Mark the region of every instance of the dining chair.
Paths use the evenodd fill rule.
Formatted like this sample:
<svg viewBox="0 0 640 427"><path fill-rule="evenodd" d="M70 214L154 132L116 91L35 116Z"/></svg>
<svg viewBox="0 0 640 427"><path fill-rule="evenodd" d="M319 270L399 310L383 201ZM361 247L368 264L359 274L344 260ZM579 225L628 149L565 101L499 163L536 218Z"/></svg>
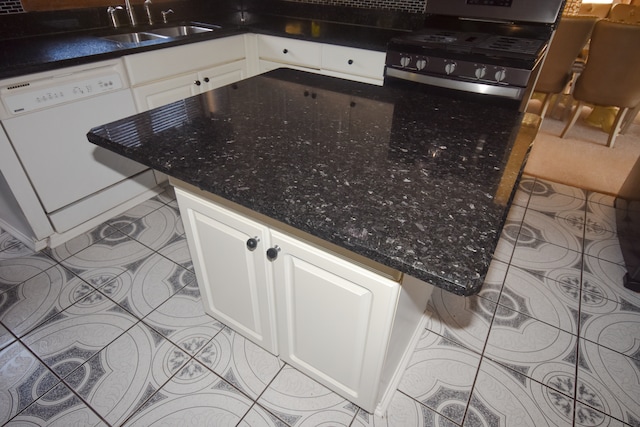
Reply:
<svg viewBox="0 0 640 427"><path fill-rule="evenodd" d="M596 16L600 18L606 18L611 10L612 5L603 3L582 3L579 10L578 15L587 15Z"/></svg>
<svg viewBox="0 0 640 427"><path fill-rule="evenodd" d="M584 16L574 15L562 17L552 40L541 71L534 87L534 91L544 95L540 116L544 118L554 95L557 95L555 107L568 84L573 80L576 69L574 68L580 53L588 41L594 26L599 18L592 16Z"/></svg>
<svg viewBox="0 0 640 427"><path fill-rule="evenodd" d="M639 24L640 22L640 4L636 5L619 3L612 6L611 10L608 17L610 20L623 22Z"/></svg>
<svg viewBox="0 0 640 427"><path fill-rule="evenodd" d="M561 138L565 137L576 122L586 103L598 106L618 107L619 109L608 137L607 146L612 147L629 110L634 108L640 104L640 76L636 70L640 70L640 25L612 21L608 19L602 19L596 23L591 37L589 55L584 70L577 79L573 92L573 98L579 102L573 111L572 116L561 134Z"/></svg>

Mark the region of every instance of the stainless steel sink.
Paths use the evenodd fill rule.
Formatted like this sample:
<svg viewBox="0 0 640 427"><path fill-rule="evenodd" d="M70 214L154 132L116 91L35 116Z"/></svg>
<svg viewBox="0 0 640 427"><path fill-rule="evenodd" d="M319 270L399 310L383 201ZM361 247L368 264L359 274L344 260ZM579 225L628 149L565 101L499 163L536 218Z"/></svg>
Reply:
<svg viewBox="0 0 640 427"><path fill-rule="evenodd" d="M172 38L176 37L180 37L203 33L210 32L220 27L207 27L195 25L179 25L179 26L160 28L150 30L151 33L158 35Z"/></svg>
<svg viewBox="0 0 640 427"><path fill-rule="evenodd" d="M108 40L124 44L139 44L147 41L151 41L164 39L168 39L170 37L165 35L148 32L134 32L132 33L116 34L114 35L104 36L101 38Z"/></svg>

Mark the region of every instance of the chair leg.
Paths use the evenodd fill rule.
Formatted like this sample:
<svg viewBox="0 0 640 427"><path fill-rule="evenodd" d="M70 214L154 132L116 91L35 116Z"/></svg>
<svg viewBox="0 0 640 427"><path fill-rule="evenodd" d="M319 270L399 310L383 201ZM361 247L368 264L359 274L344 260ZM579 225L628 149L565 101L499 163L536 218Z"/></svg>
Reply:
<svg viewBox="0 0 640 427"><path fill-rule="evenodd" d="M562 138L566 138L565 137L571 128L573 127L581 113L584 103L585 102L579 101L573 112L572 116L566 126L562 132L560 136Z"/></svg>
<svg viewBox="0 0 640 427"><path fill-rule="evenodd" d="M626 114L625 118L626 118L624 122L620 131L620 134L625 134L633 123L636 117L640 111L640 105L638 105Z"/></svg>
<svg viewBox="0 0 640 427"><path fill-rule="evenodd" d="M626 115L630 108L620 108L618 114L617 114L608 138L607 147L613 148L615 141L624 121Z"/></svg>
<svg viewBox="0 0 640 427"><path fill-rule="evenodd" d="M542 102L542 107L540 113L540 117L544 119L550 103L551 98L551 94L547 93L544 93L544 98Z"/></svg>

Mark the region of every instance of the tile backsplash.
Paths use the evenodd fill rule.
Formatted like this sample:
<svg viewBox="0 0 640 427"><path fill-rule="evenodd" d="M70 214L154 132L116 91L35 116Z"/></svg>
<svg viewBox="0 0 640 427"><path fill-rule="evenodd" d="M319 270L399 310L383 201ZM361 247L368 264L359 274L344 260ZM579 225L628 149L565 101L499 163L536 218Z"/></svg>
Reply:
<svg viewBox="0 0 640 427"><path fill-rule="evenodd" d="M20 13L24 12L24 10L20 1L21 0L0 0L0 14L5 14Z"/></svg>
<svg viewBox="0 0 640 427"><path fill-rule="evenodd" d="M365 8L376 9L395 10L416 13L423 13L425 9L426 0L287 0L293 2L337 6L341 6Z"/></svg>

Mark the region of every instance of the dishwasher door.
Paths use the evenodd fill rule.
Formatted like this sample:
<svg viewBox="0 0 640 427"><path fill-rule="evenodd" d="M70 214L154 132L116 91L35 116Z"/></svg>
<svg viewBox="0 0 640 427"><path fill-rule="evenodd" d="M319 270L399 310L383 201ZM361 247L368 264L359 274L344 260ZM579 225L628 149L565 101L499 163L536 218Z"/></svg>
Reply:
<svg viewBox="0 0 640 427"><path fill-rule="evenodd" d="M77 101L28 113L15 117L3 120L3 124L14 148L46 212L51 213L113 185L146 169L144 166L88 142L86 135L90 128L122 118L136 113L133 97L129 90L120 90Z"/></svg>

